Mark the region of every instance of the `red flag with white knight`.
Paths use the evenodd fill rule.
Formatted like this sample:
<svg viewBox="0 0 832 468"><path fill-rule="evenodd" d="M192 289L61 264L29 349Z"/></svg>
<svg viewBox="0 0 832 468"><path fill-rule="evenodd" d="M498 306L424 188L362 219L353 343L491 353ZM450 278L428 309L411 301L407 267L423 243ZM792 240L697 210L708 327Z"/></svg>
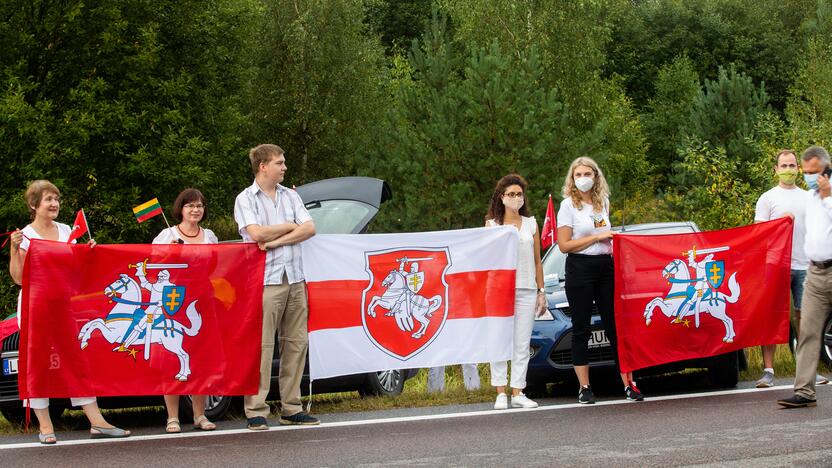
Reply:
<svg viewBox="0 0 832 468"><path fill-rule="evenodd" d="M85 233L89 232L89 227L85 215L83 208L76 213L76 217L72 227L72 230L68 238L67 243L72 243L72 241L78 239L84 235Z"/></svg>
<svg viewBox="0 0 832 468"><path fill-rule="evenodd" d="M33 239L26 258L22 292L20 378L20 397L68 397L80 395L113 396L173 394L208 394L235 395L256 393L258 386L262 315L262 295L265 254L252 244L200 245L99 245L95 247Z"/></svg>
<svg viewBox="0 0 832 468"><path fill-rule="evenodd" d="M540 239L542 249L546 249L553 245L557 239L556 219L553 202L551 194L549 196L546 213Z"/></svg>
<svg viewBox="0 0 832 468"><path fill-rule="evenodd" d="M789 298L792 222L791 217L725 230L673 235L616 235L613 244L615 263L615 314L621 372L627 372L668 362L712 356L749 347L787 342L789 334Z"/></svg>

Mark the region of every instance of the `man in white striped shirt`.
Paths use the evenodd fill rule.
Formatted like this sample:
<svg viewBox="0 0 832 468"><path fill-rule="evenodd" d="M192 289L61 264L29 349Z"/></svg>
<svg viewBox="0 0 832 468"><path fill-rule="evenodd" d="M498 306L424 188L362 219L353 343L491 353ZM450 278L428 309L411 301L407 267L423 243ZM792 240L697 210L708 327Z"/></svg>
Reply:
<svg viewBox="0 0 832 468"><path fill-rule="evenodd" d="M263 326L259 394L245 397L245 412L248 420L247 427L252 430L268 430L267 416L271 413L266 400L270 388L272 363L276 332L279 332L278 342L280 358L279 389L281 397L280 425L319 425L318 420L302 411L300 385L304 370L307 348L307 325L308 309L299 243L315 235L314 224L300 197L295 191L280 185L287 169L284 152L278 145L262 144L250 150L249 156L255 178L254 183L239 194L235 201L234 216L244 241L255 241L266 253L263 300Z"/></svg>

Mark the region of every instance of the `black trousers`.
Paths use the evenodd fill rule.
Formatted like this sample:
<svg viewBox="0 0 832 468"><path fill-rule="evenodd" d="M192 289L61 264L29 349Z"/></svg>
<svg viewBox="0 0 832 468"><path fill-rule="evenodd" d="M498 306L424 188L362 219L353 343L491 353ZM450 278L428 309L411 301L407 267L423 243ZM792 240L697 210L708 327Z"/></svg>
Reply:
<svg viewBox="0 0 832 468"><path fill-rule="evenodd" d="M597 307L612 349L613 358L618 369L617 343L614 316L614 266L612 257L608 255L598 255L568 254L565 267L566 278L565 290L571 313L573 326L572 345L573 365L578 366L588 365L587 348L591 331L590 327L591 317L593 313L593 302Z"/></svg>

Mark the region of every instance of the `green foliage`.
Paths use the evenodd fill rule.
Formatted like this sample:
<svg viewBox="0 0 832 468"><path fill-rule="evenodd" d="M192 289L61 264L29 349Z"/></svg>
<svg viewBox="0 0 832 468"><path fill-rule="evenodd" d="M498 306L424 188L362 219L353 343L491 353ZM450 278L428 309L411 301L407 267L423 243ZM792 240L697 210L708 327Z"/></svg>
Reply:
<svg viewBox="0 0 832 468"><path fill-rule="evenodd" d="M4 154L4 170L0 175L0 224L7 228L23 227L29 219L21 196L28 181L39 178L52 180L63 192L62 220L70 223L75 209L84 208L98 242L148 242L162 226L156 220L138 225L130 208L156 196L167 206L184 187L195 186L204 190L216 213L229 212L241 177L241 159L228 157L239 153L241 117L237 100L244 68L241 62L252 17L249 2L237 0L186 1L54 2L25 0L3 2L0 13L6 20L0 27L0 154ZM4 281L1 295L12 308L14 291L10 281Z"/></svg>
<svg viewBox="0 0 832 468"><path fill-rule="evenodd" d="M639 108L646 105L655 93L655 83L660 69L680 55L688 56L701 78L716 79L721 66L733 64L757 83L765 82L775 108L783 110L787 98L797 59L802 48L798 24L815 8L812 1L785 2L774 0L673 0L637 2L614 26L613 40L609 42L605 74L623 76L627 92Z"/></svg>
<svg viewBox="0 0 832 468"><path fill-rule="evenodd" d="M630 99L625 95L618 79L602 79L600 75L605 61L605 50L615 24L630 5L627 1L581 1L559 0L546 2L505 0L483 2L475 0L441 2L450 13L458 31L457 40L470 47L485 47L496 40L511 57L519 59L529 56L531 49L539 55L542 72L540 83L555 90L559 98L568 110L566 123L569 135L563 146L565 152L548 165L560 164L553 169L541 169L541 174L555 173L549 183L550 190L557 194L569 162L577 156L588 155L597 160L604 168L612 189L612 205L619 204L624 197L641 189L648 170L645 158L647 145Z"/></svg>
<svg viewBox="0 0 832 468"><path fill-rule="evenodd" d="M768 111L768 97L762 84L758 88L748 76L735 70L733 66L726 68L720 68L717 80L705 80L704 87L692 102L690 119L685 132L687 136L710 143L714 147L722 147L730 158L746 162L754 158L756 149L753 145L755 127L761 115Z"/></svg>
<svg viewBox="0 0 832 468"><path fill-rule="evenodd" d="M832 68L832 47L826 39L814 38L810 40L807 52L802 61L792 92L787 109L787 117L791 125L791 142L793 147L804 147L815 144L828 145L832 144L832 76L829 72Z"/></svg>
<svg viewBox="0 0 832 468"><path fill-rule="evenodd" d="M645 136L651 144L647 152L648 159L652 164L656 174L662 176L668 174L676 157L676 149L682 141L685 130L690 119L692 105L700 91L698 76L690 59L684 56L679 56L671 63L662 67L658 74L655 85L656 91L654 96L649 100L642 118Z"/></svg>
<svg viewBox="0 0 832 468"><path fill-rule="evenodd" d="M702 229L711 230L748 224L753 221L754 204L761 193L750 181L738 177L741 163L738 159L728 157L724 147L714 147L710 145L690 141L680 152L679 172L683 173L689 182L684 189L671 192L667 198L672 207L680 213L682 218L695 221Z"/></svg>
<svg viewBox="0 0 832 468"><path fill-rule="evenodd" d="M286 152L288 167L287 180L297 185L323 178L356 174L366 155L366 149L376 138L383 112L389 101L382 91L387 78L383 51L377 39L364 35L363 6L361 0L267 0L255 52L256 76L247 96L250 142L272 142L280 145Z"/></svg>
<svg viewBox="0 0 832 468"><path fill-rule="evenodd" d="M129 208L156 196L167 206L186 185L203 189L211 205L212 218L206 223L224 239L238 236L231 214L234 196L251 181L246 149L263 142L276 142L286 150L289 164L288 186L330 177L358 174L385 178L395 194L375 225L381 231L444 229L481 225L496 178L517 170L531 181L527 202L539 217L548 192L558 196L568 162L580 155L590 155L602 165L612 188L612 216L615 223L693 219L707 229L748 223L755 198L771 185L771 160L778 149L830 143L832 132L832 1L659 0L491 0L166 0L82 1L7 0L0 9L0 147L5 169L0 175L0 222L10 229L28 222L21 195L28 180L48 177L64 192L63 221L83 206L99 242L146 242L162 227L158 220L137 224ZM0 304L13 305L14 287L0 272Z"/></svg>
<svg viewBox="0 0 832 468"><path fill-rule="evenodd" d="M447 229L482 225L495 180L506 173L515 171L528 176L530 183L528 201L543 200L557 168L565 160L564 145L569 136L565 108L554 91L541 85L543 69L534 49L520 61L508 56L496 42L485 48L474 49L464 58L456 53L446 33L444 21L436 20L423 42L414 45L408 61L411 68L397 71L401 76L395 90L400 106L389 117L398 130L383 142L386 159L376 158L376 170L392 183L396 190L395 215L384 218L386 225L393 230Z"/></svg>
<svg viewBox="0 0 832 468"><path fill-rule="evenodd" d="M389 53L395 50L400 50L408 48L414 39L418 39L430 21L432 8L432 0L366 0L366 12L365 21L369 26L372 32L380 37L381 42Z"/></svg>

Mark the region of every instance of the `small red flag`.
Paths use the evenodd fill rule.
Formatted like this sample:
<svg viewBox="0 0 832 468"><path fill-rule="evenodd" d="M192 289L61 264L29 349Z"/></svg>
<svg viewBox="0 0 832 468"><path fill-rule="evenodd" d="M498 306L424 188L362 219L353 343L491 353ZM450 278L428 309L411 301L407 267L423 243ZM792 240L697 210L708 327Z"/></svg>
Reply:
<svg viewBox="0 0 832 468"><path fill-rule="evenodd" d="M553 201L550 193L545 218L541 236L541 248L546 249L554 244L557 239L557 234L555 226L555 215Z"/></svg>
<svg viewBox="0 0 832 468"><path fill-rule="evenodd" d="M83 209L80 209L77 214L73 225L72 230L67 241L68 243L72 243L72 241L80 238L81 236L89 231L89 229L85 215Z"/></svg>

